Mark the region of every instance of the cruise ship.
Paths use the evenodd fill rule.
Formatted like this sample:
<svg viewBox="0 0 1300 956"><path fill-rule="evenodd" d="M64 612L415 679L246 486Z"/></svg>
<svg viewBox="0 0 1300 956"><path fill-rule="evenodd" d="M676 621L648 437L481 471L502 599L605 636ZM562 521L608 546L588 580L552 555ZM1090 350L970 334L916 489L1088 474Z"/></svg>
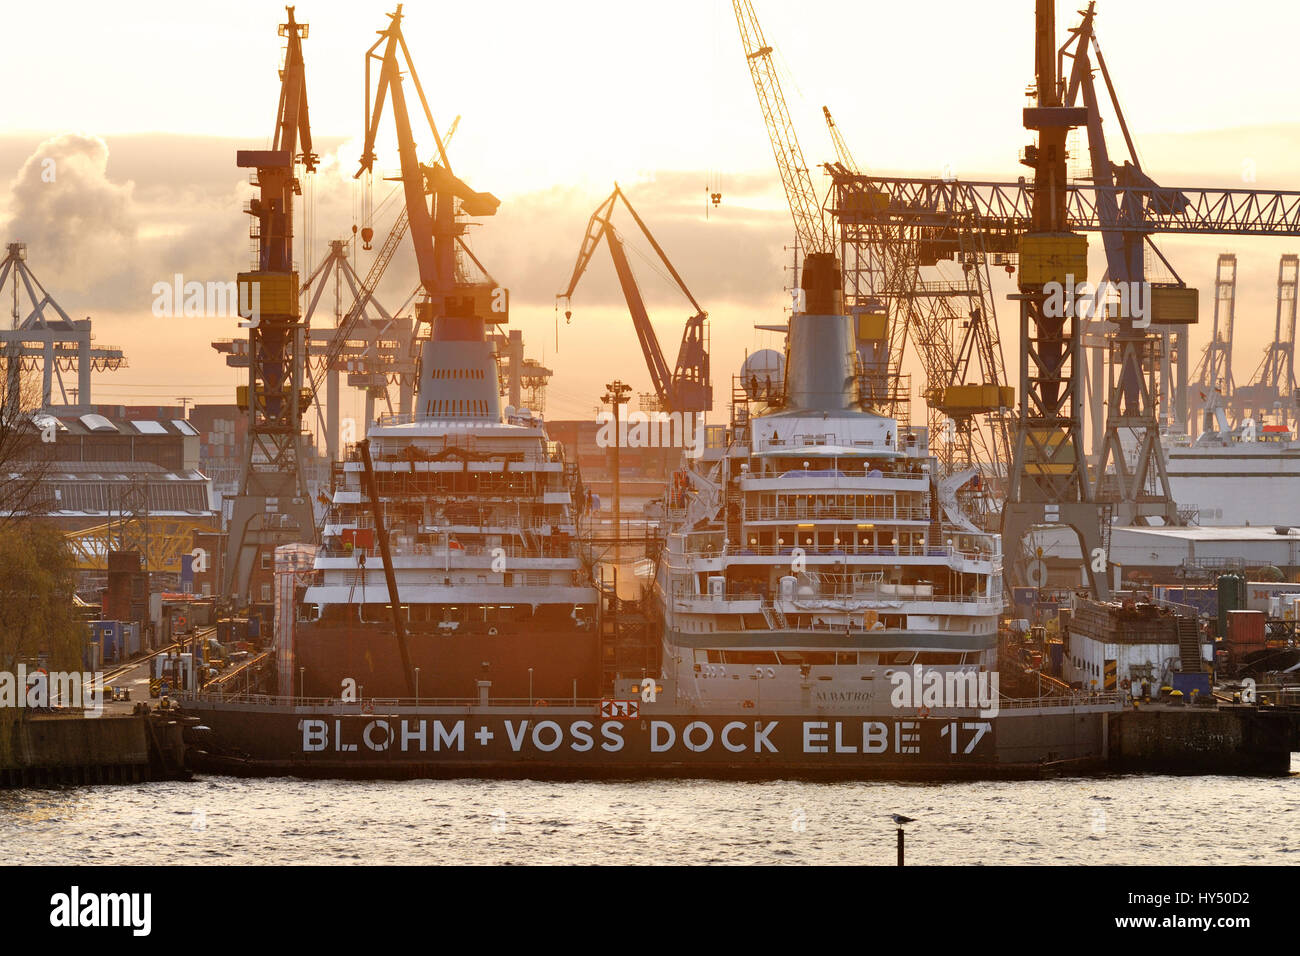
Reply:
<svg viewBox="0 0 1300 956"><path fill-rule="evenodd" d="M367 697L464 698L489 690L492 696L528 702L598 696L597 592L579 546L579 524L589 505L574 463L566 461L561 444L548 439L543 420L524 409L501 408L497 366L490 342L481 335L443 338L450 323L438 321L424 347L416 414L384 417L369 428L367 438L382 521L388 534L396 595L390 595L363 458L357 449L335 466L334 487L311 582L300 596L293 634L281 644L281 655L292 652L294 687L280 693L336 699L350 691ZM398 601L415 686L409 681L391 608Z"/></svg>
<svg viewBox="0 0 1300 956"><path fill-rule="evenodd" d="M899 715L892 693L896 671L992 673L997 665L997 620L1004 604L1000 536L982 532L962 511L958 490L974 473L941 478L924 429L900 428L896 420L869 410L858 394L857 358L851 318L841 313L838 272L833 257L813 255L804 269L806 311L792 315L784 370L760 379L748 363L740 378L744 397L726 441L689 463L668 503L670 529L656 584L663 613L663 684L683 708L704 712L847 712Z"/></svg>
<svg viewBox="0 0 1300 956"><path fill-rule="evenodd" d="M1269 526L1300 522L1300 511L1295 504L1300 498L1300 441L1287 425L1250 422L1231 428L1224 409L1216 404L1206 411L1206 428L1195 440L1186 435L1168 436L1163 440L1171 491L1180 508L1194 514L1195 523L1204 526Z"/></svg>

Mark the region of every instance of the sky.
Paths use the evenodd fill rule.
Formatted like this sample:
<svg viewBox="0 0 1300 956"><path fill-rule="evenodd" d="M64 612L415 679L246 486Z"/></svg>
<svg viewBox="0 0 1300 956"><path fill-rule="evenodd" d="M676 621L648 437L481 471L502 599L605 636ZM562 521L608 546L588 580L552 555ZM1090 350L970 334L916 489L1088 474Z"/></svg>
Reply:
<svg viewBox="0 0 1300 956"><path fill-rule="evenodd" d="M450 154L459 177L502 198L501 212L472 229L474 250L511 293L512 325L524 330L526 352L555 370L545 412L552 418L588 417L611 376L648 390L649 378L607 257L596 260L573 301L573 321L557 316L554 295L567 282L589 214L618 180L711 317L715 395L720 407L746 351L780 344L753 324L781 321L792 229L730 6L721 0L665 0L655 5L557 0L543 4L485 0L476 4L407 3L406 38L440 127L461 116ZM232 319L153 317L152 287L179 272L187 279L227 281L248 265L247 172L234 167L234 150L267 146L277 103L282 5L251 1L223 3L71 3L6 11L9 43L0 73L11 94L0 122L0 234L29 245L29 266L72 317L93 317L97 342L124 347L130 367L94 376L97 402L147 404L229 401L245 373L226 368L209 342L238 333ZM908 3L754 0L767 40L775 47L791 115L810 166L833 158L820 107L828 104L861 167L880 174L1015 179L1018 152L1030 140L1019 119L1032 69L1032 0ZM1235 3L1101 0L1096 28L1146 172L1165 185L1300 187L1300 105L1294 96L1293 55L1300 5L1254 0ZM353 179L363 130L363 57L391 2L299 3L296 16L311 25L304 47L312 127L323 165L307 188L309 228L300 223L298 259L304 274L323 256L326 242L359 226L362 189ZM1202 290L1202 324L1192 335L1195 350L1207 339L1215 256L1229 250L1239 255L1237 380L1249 380L1271 331L1277 258L1300 241L1224 238L1161 242L1182 277ZM641 257L632 257L670 364L689 306ZM413 256L404 243L378 296L392 310L416 285ZM389 115L377 149L381 172L397 167ZM1007 359L1015 356L1014 314L1008 302L1000 312ZM1060 3L1058 32L1074 22L1077 4ZM381 237L391 222L392 203L373 225ZM42 179L42 159L55 159L55 182ZM417 126L416 142L427 155L433 138ZM373 254L358 250L357 268L364 274ZM719 207L707 208L708 189L724 194ZM376 205L392 187L375 182Z"/></svg>

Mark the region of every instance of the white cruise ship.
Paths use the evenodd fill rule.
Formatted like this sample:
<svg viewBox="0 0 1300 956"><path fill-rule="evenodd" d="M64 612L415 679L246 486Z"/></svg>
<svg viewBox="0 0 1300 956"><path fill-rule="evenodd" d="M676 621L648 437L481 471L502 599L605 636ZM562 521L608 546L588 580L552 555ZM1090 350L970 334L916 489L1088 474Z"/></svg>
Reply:
<svg viewBox="0 0 1300 956"><path fill-rule="evenodd" d="M743 713L748 707L771 713L845 711L857 714L899 714L892 696L895 672L919 665L927 672L961 672L965 681L996 669L998 618L1004 604L1000 537L980 531L961 511L957 490L973 473L940 480L924 429L900 429L895 420L867 410L861 401L852 320L841 313L838 273L832 257L813 256L805 267L803 284L809 311L792 315L784 370L760 381L749 362L741 378L749 399L735 410L725 441L716 441L677 478L667 501L669 530L655 586L663 613L663 685L687 711Z"/></svg>
<svg viewBox="0 0 1300 956"><path fill-rule="evenodd" d="M1181 510L1195 512L1194 522L1203 526L1269 526L1300 523L1300 442L1285 426L1262 426L1255 430L1241 428L1206 431L1194 440L1182 435L1164 442L1171 491Z"/></svg>

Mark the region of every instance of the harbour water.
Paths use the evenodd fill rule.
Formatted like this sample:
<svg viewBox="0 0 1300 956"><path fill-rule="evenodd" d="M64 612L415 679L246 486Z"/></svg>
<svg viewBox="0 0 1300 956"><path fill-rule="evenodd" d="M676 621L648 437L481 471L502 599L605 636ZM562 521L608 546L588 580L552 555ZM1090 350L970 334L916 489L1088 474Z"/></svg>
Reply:
<svg viewBox="0 0 1300 956"><path fill-rule="evenodd" d="M917 818L908 828L908 864L1143 865L1169 862L1291 866L1300 863L1300 754L1292 754L1292 776L1275 778L1133 775L1039 781L935 784L675 781L558 782L481 780L358 782L208 777L189 782L0 792L0 844L13 864L650 864L895 864L895 837L890 812Z"/></svg>

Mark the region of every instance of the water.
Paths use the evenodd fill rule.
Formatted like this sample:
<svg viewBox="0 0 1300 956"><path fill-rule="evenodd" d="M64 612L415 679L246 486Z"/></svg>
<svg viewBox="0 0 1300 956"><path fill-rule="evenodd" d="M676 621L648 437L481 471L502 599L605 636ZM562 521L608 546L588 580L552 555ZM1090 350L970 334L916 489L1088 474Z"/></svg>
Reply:
<svg viewBox="0 0 1300 956"><path fill-rule="evenodd" d="M1184 862L1279 865L1300 864L1300 758L1296 754L1287 778L1126 776L1042 781L927 784L675 781L547 782L494 780L355 782L207 777L192 782L0 792L0 841L11 864L289 864L293 863L434 864L621 864L894 864L893 811L917 818L907 829L908 864L1163 864L1174 854Z"/></svg>

